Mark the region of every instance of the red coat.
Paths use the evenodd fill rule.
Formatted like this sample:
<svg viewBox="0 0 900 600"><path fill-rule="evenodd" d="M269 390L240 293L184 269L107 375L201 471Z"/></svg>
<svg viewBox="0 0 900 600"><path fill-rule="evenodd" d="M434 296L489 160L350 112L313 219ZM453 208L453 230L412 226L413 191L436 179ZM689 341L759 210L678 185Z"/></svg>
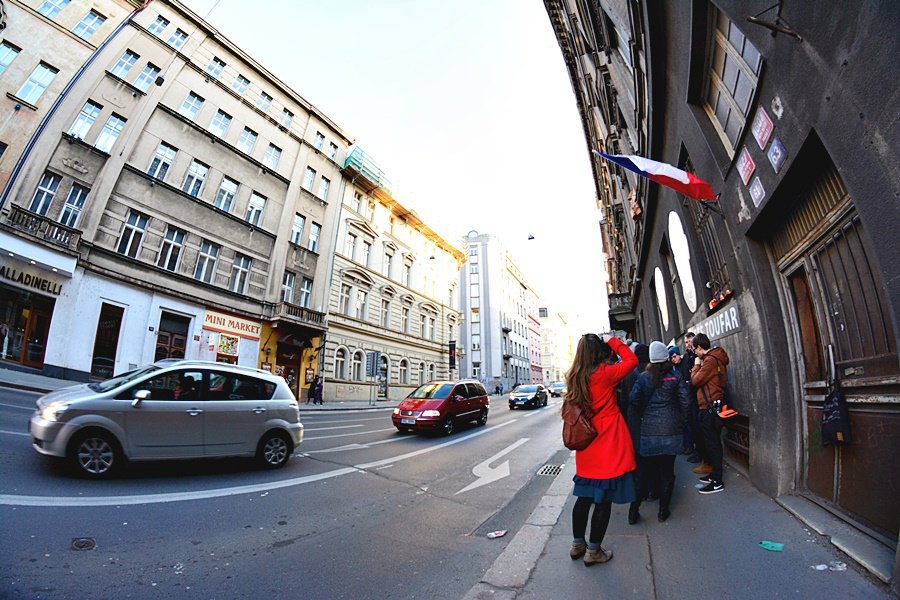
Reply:
<svg viewBox="0 0 900 600"><path fill-rule="evenodd" d="M619 382L638 365L638 359L626 344L614 337L609 344L622 360L614 365L601 364L592 374L589 382L592 399L592 407L595 413L592 421L598 433L597 437L586 449L576 452L576 475L593 479L611 479L636 469L636 465L632 441L628 428L617 406L616 387Z"/></svg>

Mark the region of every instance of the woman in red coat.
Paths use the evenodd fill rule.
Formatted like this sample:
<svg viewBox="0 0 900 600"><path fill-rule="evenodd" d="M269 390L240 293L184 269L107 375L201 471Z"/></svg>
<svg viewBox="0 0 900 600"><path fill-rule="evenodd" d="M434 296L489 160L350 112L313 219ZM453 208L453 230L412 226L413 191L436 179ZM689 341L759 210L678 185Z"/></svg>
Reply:
<svg viewBox="0 0 900 600"><path fill-rule="evenodd" d="M636 465L632 441L626 424L617 406L616 386L638 363L637 357L622 341L610 335L585 334L579 341L573 363L567 375L567 390L564 402L590 408L593 414L592 423L599 434L587 448L576 452L576 474L574 478L574 494L577 498L572 515L574 539L570 555L573 560L583 557L586 566L609 561L612 557L612 551L602 549L601 545L610 519L611 503L627 504L637 500L635 477ZM594 505L589 541L584 540L591 505Z"/></svg>

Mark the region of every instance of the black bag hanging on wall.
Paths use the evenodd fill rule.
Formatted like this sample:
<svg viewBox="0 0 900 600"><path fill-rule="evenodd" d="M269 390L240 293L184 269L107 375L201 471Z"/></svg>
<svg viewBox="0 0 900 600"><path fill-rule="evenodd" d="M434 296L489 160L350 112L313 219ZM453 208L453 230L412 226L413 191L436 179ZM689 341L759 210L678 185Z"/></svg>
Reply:
<svg viewBox="0 0 900 600"><path fill-rule="evenodd" d="M831 345L828 349L829 368L828 387L823 407L822 428L822 446L840 446L851 443L850 419L846 400L836 376Z"/></svg>

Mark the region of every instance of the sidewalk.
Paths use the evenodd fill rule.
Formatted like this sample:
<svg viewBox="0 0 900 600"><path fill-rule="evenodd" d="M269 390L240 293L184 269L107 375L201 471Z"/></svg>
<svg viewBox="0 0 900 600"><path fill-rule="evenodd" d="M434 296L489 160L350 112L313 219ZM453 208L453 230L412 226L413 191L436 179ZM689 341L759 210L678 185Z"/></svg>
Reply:
<svg viewBox="0 0 900 600"><path fill-rule="evenodd" d="M569 598L757 598L774 597L891 598L890 588L864 572L823 537L807 528L773 500L755 489L745 477L726 467L726 490L718 494L700 495L695 487L698 477L691 472L692 465L679 456L676 463L676 489L672 504L672 516L664 524L657 521L658 502L643 503L639 524L627 524L627 506L614 505L604 547L615 552L610 563L585 567L581 560L570 560L568 553L571 543L572 477L574 473L574 455L570 458L540 503L482 579L466 596L466 600ZM758 545L763 539L785 544L782 552L769 552Z"/></svg>

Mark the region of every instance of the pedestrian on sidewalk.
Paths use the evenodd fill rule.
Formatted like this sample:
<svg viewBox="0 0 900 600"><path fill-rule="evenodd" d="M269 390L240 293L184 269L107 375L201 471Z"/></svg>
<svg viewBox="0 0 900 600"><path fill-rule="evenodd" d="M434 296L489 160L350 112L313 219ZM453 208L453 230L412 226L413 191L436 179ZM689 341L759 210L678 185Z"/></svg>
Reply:
<svg viewBox="0 0 900 600"><path fill-rule="evenodd" d="M638 462L641 474L639 481L638 500L632 503L629 510L629 523L634 525L639 519L640 499L645 486L653 485L659 492L658 521L666 521L670 515L670 503L674 489L675 477L674 468L675 458L682 448L682 431L690 413L689 387L671 361L669 351L661 341L653 341L649 347L649 368L639 376L630 393L630 402L643 416L641 424Z"/></svg>
<svg viewBox="0 0 900 600"><path fill-rule="evenodd" d="M639 500L656 500L658 496L658 491L655 485L641 485L643 476L642 465L639 454L640 435L642 415L638 408L631 405L630 400L631 390L638 378L647 368L650 362L648 345L638 342L632 342L629 347L638 359L638 364L620 383L617 390L619 408L626 421L631 438L638 467L635 474L637 488L642 495Z"/></svg>
<svg viewBox="0 0 900 600"><path fill-rule="evenodd" d="M698 491L702 494L710 494L724 490L723 469L723 450L721 438L722 420L718 414L718 408L724 396L728 361L728 354L721 347L712 347L709 338L701 332L694 337L693 346L698 359L691 372L691 383L697 388L696 396L699 413L699 422L710 467L710 473L700 480L705 486Z"/></svg>
<svg viewBox="0 0 900 600"><path fill-rule="evenodd" d="M567 391L563 402L573 404L592 413L592 422L598 434L588 447L576 452L576 472L573 493L577 498L572 511L573 542L569 556L574 560L582 557L586 566L608 562L612 557L612 550L603 550L602 545L610 518L611 503L626 504L636 500L635 470L636 466L633 447L627 426L617 405L616 386L637 364L637 357L622 341L609 334L586 334L579 340L572 366L566 376ZM589 516L592 506L590 537L585 538Z"/></svg>
<svg viewBox="0 0 900 600"><path fill-rule="evenodd" d="M314 385L313 396L313 404L323 405L323 391L324 383L323 378L319 375L317 375L314 380L313 387Z"/></svg>
<svg viewBox="0 0 900 600"><path fill-rule="evenodd" d="M694 452L686 459L692 463L700 463L693 469L694 473L705 475L710 473L711 468L705 448L702 432L700 428L699 412L697 403L692 401L691 406L691 414L689 425L694 445ZM694 351L693 343L694 333L689 331L685 335L685 349L680 368L689 385L691 398L696 397L696 389L691 383L691 372L696 362L697 357Z"/></svg>

